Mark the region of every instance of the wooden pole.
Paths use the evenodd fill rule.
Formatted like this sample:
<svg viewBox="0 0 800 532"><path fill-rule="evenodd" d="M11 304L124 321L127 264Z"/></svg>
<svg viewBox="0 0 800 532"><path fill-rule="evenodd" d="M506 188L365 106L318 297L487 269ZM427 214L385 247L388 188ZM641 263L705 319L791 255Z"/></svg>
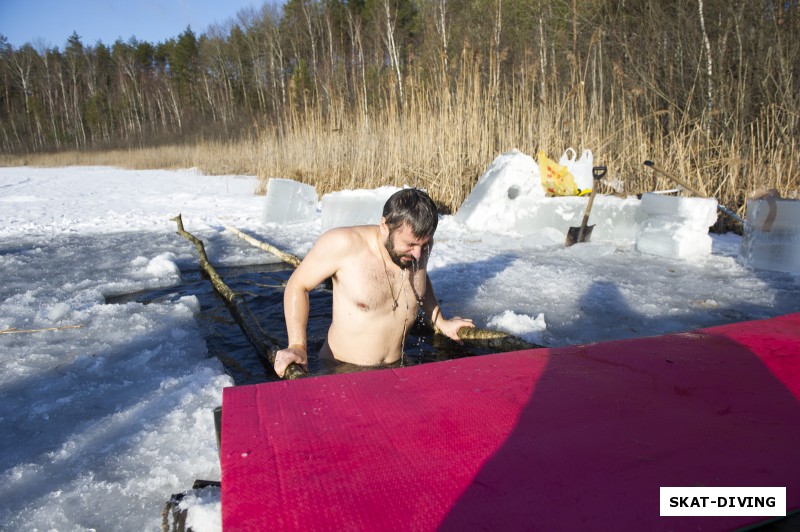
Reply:
<svg viewBox="0 0 800 532"><path fill-rule="evenodd" d="M193 243L198 252L200 265L209 278L216 292L223 298L235 320L239 325L248 340L255 349L264 366L274 370L275 355L278 349L278 342L266 334L249 308L244 297L230 289L225 283L208 259L203 242L184 230L181 214L171 220L176 222L178 229L177 233ZM287 369L283 378L289 380L308 376L307 371L293 362Z"/></svg>
<svg viewBox="0 0 800 532"><path fill-rule="evenodd" d="M460 339L464 341L479 342L485 344L502 352L539 348L544 347L532 343L505 332L496 330L477 328L479 327L461 327L457 333ZM436 327L435 329L436 334L443 334Z"/></svg>
<svg viewBox="0 0 800 532"><path fill-rule="evenodd" d="M708 198L708 195L701 192L674 174L665 170L657 165L652 161L646 160L643 164L651 168L655 171L664 175L683 188L694 194L703 198ZM744 219L729 208L718 203L716 208L743 225L746 223Z"/></svg>
<svg viewBox="0 0 800 532"><path fill-rule="evenodd" d="M232 232L242 239L254 246L274 255L283 261L295 267L299 265L301 261L299 258L291 254L285 252L269 244L244 233L235 227L227 225L224 225L225 229Z"/></svg>
<svg viewBox="0 0 800 532"><path fill-rule="evenodd" d="M85 325L67 325L65 326L53 327L32 329L28 329L24 330L15 328L11 328L3 330L0 330L0 334L12 334L29 333L33 333L45 331L58 331L68 329L72 329L81 328Z"/></svg>

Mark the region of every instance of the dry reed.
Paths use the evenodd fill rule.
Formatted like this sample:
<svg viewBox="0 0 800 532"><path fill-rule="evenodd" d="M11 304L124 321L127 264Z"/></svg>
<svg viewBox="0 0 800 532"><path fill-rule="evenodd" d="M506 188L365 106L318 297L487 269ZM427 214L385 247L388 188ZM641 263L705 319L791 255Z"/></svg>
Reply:
<svg viewBox="0 0 800 532"><path fill-rule="evenodd" d="M209 174L242 174L275 177L289 178L315 185L321 194L337 190L408 184L427 189L446 211L455 211L472 188L483 171L498 154L516 148L535 157L540 149L555 158L567 147L592 149L596 163L609 167L608 179L624 182L626 192L632 194L658 189L672 188L673 184L647 170L641 163L650 158L743 215L747 196L758 188L775 188L785 197L797 197L800 180L798 140L785 132L797 130L797 115L774 106L763 110L753 125L716 128L721 133L709 134L716 117L656 108L640 88L628 85L623 77L604 79L601 72L588 67L567 90L559 90L560 85L539 83L536 64L524 69L520 78L505 88L494 87L481 79L480 62L464 56L454 83L438 83L419 79L412 68L406 81L406 97L402 109L387 85L385 103L372 109L348 109L335 101L324 114L319 108L305 107L290 114L280 128L265 128L251 139L99 152L66 152L17 156L0 154L0 164L49 166L106 165L134 168L199 168Z"/></svg>

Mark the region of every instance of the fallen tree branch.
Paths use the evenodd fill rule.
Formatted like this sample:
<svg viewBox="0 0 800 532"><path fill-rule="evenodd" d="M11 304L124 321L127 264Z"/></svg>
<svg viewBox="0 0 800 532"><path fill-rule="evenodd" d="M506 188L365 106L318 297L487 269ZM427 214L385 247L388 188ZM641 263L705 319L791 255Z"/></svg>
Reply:
<svg viewBox="0 0 800 532"><path fill-rule="evenodd" d="M254 246L274 255L283 261L295 267L299 266L301 259L291 254L285 252L269 244L244 233L235 227L227 225L223 225L225 229L232 232L242 239Z"/></svg>
<svg viewBox="0 0 800 532"><path fill-rule="evenodd" d="M461 327L457 333L460 339L466 341L476 341L497 348L501 351L508 351L532 349L542 347L505 332L501 331L474 327ZM437 329L437 333L441 334Z"/></svg>
<svg viewBox="0 0 800 532"><path fill-rule="evenodd" d="M223 298L235 320L239 325L248 340L255 349L263 365L274 371L274 363L278 342L265 333L247 305L245 298L228 287L208 259L203 242L184 230L181 214L171 220L176 222L178 229L177 233L193 243L198 252L200 265L209 278L216 292ZM299 365L292 363L287 369L283 378L289 380L308 376L307 372Z"/></svg>
<svg viewBox="0 0 800 532"><path fill-rule="evenodd" d="M10 334L29 333L33 333L45 331L57 331L69 329L81 328L85 325L66 325L68 326L50 327L46 328L28 329L18 329L13 327L5 330L0 330L0 334Z"/></svg>

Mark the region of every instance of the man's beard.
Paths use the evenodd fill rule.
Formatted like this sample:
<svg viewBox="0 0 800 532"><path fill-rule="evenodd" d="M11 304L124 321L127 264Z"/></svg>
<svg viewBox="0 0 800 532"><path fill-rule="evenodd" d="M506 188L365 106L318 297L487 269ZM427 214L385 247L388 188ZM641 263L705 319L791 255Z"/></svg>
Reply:
<svg viewBox="0 0 800 532"><path fill-rule="evenodd" d="M415 261L414 257L410 255L399 255L396 251L393 243L392 232L390 232L384 244L388 254L393 263L402 269L406 269L413 265ZM410 259L408 263L404 263L400 260L404 258Z"/></svg>

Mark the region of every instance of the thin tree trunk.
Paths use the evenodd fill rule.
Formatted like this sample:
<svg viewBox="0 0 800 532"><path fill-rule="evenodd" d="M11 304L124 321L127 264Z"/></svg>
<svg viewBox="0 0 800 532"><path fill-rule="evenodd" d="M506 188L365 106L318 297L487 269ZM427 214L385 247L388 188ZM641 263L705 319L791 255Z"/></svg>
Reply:
<svg viewBox="0 0 800 532"><path fill-rule="evenodd" d="M224 282L222 278L208 260L203 242L184 230L181 214L171 220L176 222L178 229L177 233L193 243L199 255L200 266L208 276L215 290L225 301L232 315L257 353L264 367L274 371L274 365L278 342L263 331L255 317L250 310L244 297L230 289ZM299 365L292 363L287 368L283 378L289 380L308 376L307 372Z"/></svg>
<svg viewBox="0 0 800 532"><path fill-rule="evenodd" d="M384 9L386 20L386 41L391 63L397 77L398 94L401 109L404 105L403 86L403 82L400 65L399 56L395 39L395 27L396 21L392 17L390 6L388 0L383 0Z"/></svg>
<svg viewBox="0 0 800 532"><path fill-rule="evenodd" d="M236 236L244 240L250 244L276 256L283 261L295 267L299 265L301 261L299 258L291 254L285 252L267 243L261 241L251 236L244 233L235 227L227 225L223 227L229 231L233 232Z"/></svg>
<svg viewBox="0 0 800 532"><path fill-rule="evenodd" d="M713 65L710 41L706 32L703 8L703 0L698 0L698 6L699 16L705 50L707 65L707 110L710 111L714 108L713 91Z"/></svg>

